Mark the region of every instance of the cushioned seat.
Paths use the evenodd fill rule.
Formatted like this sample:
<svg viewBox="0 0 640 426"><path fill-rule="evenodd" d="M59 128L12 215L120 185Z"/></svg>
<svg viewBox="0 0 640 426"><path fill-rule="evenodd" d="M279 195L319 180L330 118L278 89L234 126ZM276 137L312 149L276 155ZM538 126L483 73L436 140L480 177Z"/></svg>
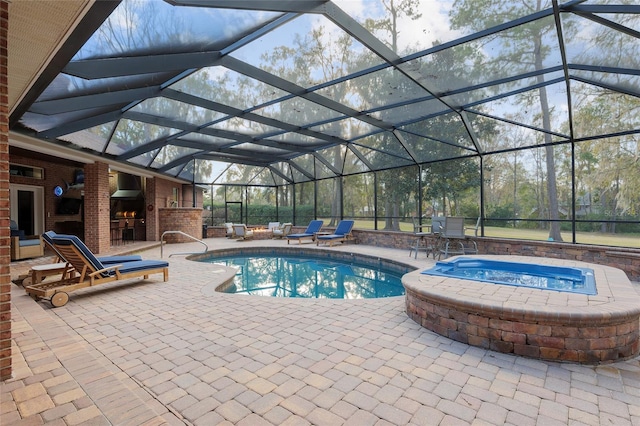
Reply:
<svg viewBox="0 0 640 426"><path fill-rule="evenodd" d="M253 237L255 233L251 230L249 230L245 224L234 224L233 227L235 238L242 240L245 240Z"/></svg>
<svg viewBox="0 0 640 426"><path fill-rule="evenodd" d="M19 240L19 245L22 247L38 246L42 244L42 242L39 238L35 238L33 239L29 239Z"/></svg>
<svg viewBox="0 0 640 426"><path fill-rule="evenodd" d="M289 244L290 240L298 240L300 245L303 239L310 239L313 241L317 232L322 228L323 222L322 220L311 220L306 230L302 233L290 234L286 236L287 240L287 244Z"/></svg>
<svg viewBox="0 0 640 426"><path fill-rule="evenodd" d="M341 220L335 230L333 234L319 235L316 238L316 244L318 245L322 242L331 246L335 243L340 242L345 243L351 236L351 232L354 225L354 220Z"/></svg>
<svg viewBox="0 0 640 426"><path fill-rule="evenodd" d="M11 244L11 260L19 260L29 258L39 257L44 255L44 244L42 238L38 235L34 235L26 236L24 230L20 230L18 224L12 220L10 222Z"/></svg>

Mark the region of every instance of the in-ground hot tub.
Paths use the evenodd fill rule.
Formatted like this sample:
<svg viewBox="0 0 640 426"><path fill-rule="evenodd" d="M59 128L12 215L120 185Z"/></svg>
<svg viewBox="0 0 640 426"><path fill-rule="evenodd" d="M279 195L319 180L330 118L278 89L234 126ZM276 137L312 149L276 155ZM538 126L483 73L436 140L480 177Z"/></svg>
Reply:
<svg viewBox="0 0 640 426"><path fill-rule="evenodd" d="M456 277L426 274L419 270L406 274L402 280L405 287L407 314L422 326L440 334L461 342L501 352L548 360L596 364L626 359L639 354L640 298L623 271L615 268L575 261L517 256L473 256L476 260L507 262L524 271L537 269L538 265L594 271L596 294L582 294L531 287L499 284ZM456 262L457 258L452 258L448 262Z"/></svg>
<svg viewBox="0 0 640 426"><path fill-rule="evenodd" d="M423 271L422 274L473 280L498 284L537 288L541 289L593 295L597 294L593 269L567 266L546 265L495 260L476 257L458 257L448 262L437 262L433 268Z"/></svg>

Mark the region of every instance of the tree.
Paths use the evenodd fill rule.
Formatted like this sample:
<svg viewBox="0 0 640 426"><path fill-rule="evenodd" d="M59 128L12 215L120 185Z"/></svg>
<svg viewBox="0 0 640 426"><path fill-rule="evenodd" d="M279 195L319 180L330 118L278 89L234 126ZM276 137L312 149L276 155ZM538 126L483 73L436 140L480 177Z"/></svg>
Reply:
<svg viewBox="0 0 640 426"><path fill-rule="evenodd" d="M507 31L503 31L498 34L479 41L485 45L492 43L500 43L499 49L491 50L498 53L494 61L475 64L485 72L486 76L501 75L504 68L509 67L510 75L528 71L532 68L537 71L543 70L543 60L551 50L544 42L546 36L556 30L554 19L539 19L532 23L524 24ZM550 3L539 0L517 3L498 0L456 0L451 10L452 29L468 28L474 31L479 31L550 7ZM542 128L547 131L544 135L546 172L546 187L547 191L550 223L549 238L558 241L562 241L560 230L555 158L551 135L551 113L546 87L541 85L538 91L538 99L542 115ZM568 26L563 28L565 40L571 37L572 28ZM539 73L536 77L536 83L544 83L544 75Z"/></svg>

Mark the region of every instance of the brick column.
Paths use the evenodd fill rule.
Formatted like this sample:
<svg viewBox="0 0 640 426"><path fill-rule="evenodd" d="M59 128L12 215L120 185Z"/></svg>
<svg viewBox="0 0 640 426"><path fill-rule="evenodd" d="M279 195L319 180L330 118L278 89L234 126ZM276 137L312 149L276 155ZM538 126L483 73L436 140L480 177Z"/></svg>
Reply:
<svg viewBox="0 0 640 426"><path fill-rule="evenodd" d="M9 123L8 110L8 77L7 60L8 56L7 47L8 14L8 2L0 0L0 380L5 380L10 378L12 374L11 349L11 309L10 254L10 238L9 223L10 219L9 200L9 160L8 127Z"/></svg>
<svg viewBox="0 0 640 426"><path fill-rule="evenodd" d="M106 253L110 248L111 243L110 236L110 197L109 174L109 166L104 163L97 162L93 164L86 164L84 168L85 172L84 203L83 202L84 218L85 243L94 254Z"/></svg>

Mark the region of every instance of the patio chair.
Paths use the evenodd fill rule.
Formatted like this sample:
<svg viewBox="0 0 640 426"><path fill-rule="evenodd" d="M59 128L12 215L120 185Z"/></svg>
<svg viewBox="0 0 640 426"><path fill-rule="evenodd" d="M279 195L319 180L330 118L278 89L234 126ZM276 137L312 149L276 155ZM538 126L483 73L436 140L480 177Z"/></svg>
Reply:
<svg viewBox="0 0 640 426"><path fill-rule="evenodd" d="M235 237L236 238L240 240L245 240L253 237L255 235L254 234L253 230L249 230L245 224L233 224L233 228Z"/></svg>
<svg viewBox="0 0 640 426"><path fill-rule="evenodd" d="M11 261L44 256L44 245L42 239L39 235L25 235L25 231L19 229L18 224L12 220L10 222L10 245Z"/></svg>
<svg viewBox="0 0 640 426"><path fill-rule="evenodd" d="M464 217L446 217L445 222L444 229L441 231L440 236L442 242L439 254L439 259L443 254L445 259L451 255L472 254L477 254L477 245L475 241L471 240L472 246L467 247L465 244L469 239L465 234L464 221Z"/></svg>
<svg viewBox="0 0 640 426"><path fill-rule="evenodd" d="M418 218L414 217L413 220L413 231L415 238L415 242L410 248L409 257L415 251L414 259L415 257L417 259L418 252L421 250L425 250L427 257L433 252L435 259L436 243L436 234L433 233L433 220L431 225L421 225ZM441 226L437 225L438 232Z"/></svg>
<svg viewBox="0 0 640 426"><path fill-rule="evenodd" d="M432 216L431 219L431 232L435 234L438 234L444 229L446 217L444 216Z"/></svg>
<svg viewBox="0 0 640 426"><path fill-rule="evenodd" d="M229 238L233 238L234 236L234 234L233 223L224 223L224 224L226 231L226 237Z"/></svg>
<svg viewBox="0 0 640 426"><path fill-rule="evenodd" d="M281 223L279 222L269 222L267 228L268 231L272 231L281 227Z"/></svg>
<svg viewBox="0 0 640 426"><path fill-rule="evenodd" d="M474 235L472 236L477 237L478 235L478 231L480 226L481 220L480 216L479 218L478 216L475 226L471 227L465 227L465 232L468 231L473 231Z"/></svg>
<svg viewBox="0 0 640 426"><path fill-rule="evenodd" d="M53 246L72 267L76 272L76 276L61 281L36 283L25 287L26 292L35 299L48 298L54 307L64 306L69 300L68 293L80 289L107 283L141 277L147 279L151 274L162 273L165 283L168 279L168 262L156 260L142 260L125 262L118 264L104 265L77 236L69 235L58 235L53 238Z"/></svg>
<svg viewBox="0 0 640 426"><path fill-rule="evenodd" d="M272 238L280 238L280 239L287 236L291 231L292 227L292 223L285 223L280 227L272 230Z"/></svg>
<svg viewBox="0 0 640 426"><path fill-rule="evenodd" d="M316 235L316 244L319 245L321 241L322 243L329 244L330 248L335 243L340 242L344 243L350 238L352 238L351 232L354 225L354 220L341 220L338 224L333 234L321 235Z"/></svg>
<svg viewBox="0 0 640 426"><path fill-rule="evenodd" d="M312 242L315 238L315 234L320 231L320 230L323 225L323 220L312 220L309 224L306 230L302 233L290 234L286 236L288 245L291 240L298 240L299 245L303 239L311 239Z"/></svg>

